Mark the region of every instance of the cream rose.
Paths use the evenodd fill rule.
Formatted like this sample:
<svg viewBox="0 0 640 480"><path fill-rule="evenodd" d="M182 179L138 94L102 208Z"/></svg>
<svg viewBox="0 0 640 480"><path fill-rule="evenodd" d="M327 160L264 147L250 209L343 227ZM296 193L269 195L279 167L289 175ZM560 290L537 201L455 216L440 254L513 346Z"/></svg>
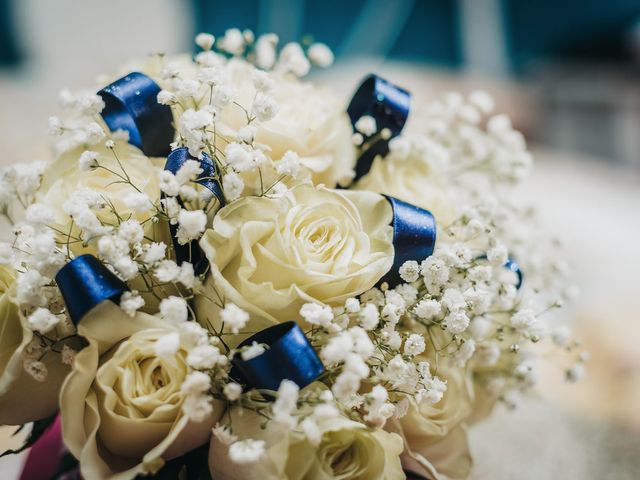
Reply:
<svg viewBox="0 0 640 480"><path fill-rule="evenodd" d="M135 188L121 180L118 176L103 168L85 170L79 169L79 159L85 149L77 148L65 152L47 166L43 175L42 183L37 193L37 201L53 209L54 213L53 226L64 232L69 231L70 219L64 208L64 204L82 189L94 190L112 204L121 218L132 218L142 222L156 213L151 209L140 212L128 206L125 200L129 194L137 192ZM134 186L148 196L151 202L157 202L161 196L157 172L160 168L160 160L148 158L137 148L123 141L117 141L112 152L102 144L94 146L90 149L98 154L98 161L101 165L123 176L123 167ZM147 222L145 226L146 232L151 237L155 233L162 239L166 225ZM108 224L117 224L115 217L109 207L96 212L99 219ZM81 244L72 242L69 247L77 255L88 252ZM115 151L122 168L114 156ZM158 230L153 233L153 227Z"/></svg>
<svg viewBox="0 0 640 480"><path fill-rule="evenodd" d="M387 422L386 429L397 433L404 438L405 450L402 455L403 467L416 473L435 479L445 478L454 479L467 478L472 465L466 434L466 422L470 416L473 399L473 388L469 373L457 368L439 371L438 375L447 381L447 389L439 402L432 406L425 402L418 404L411 400L407 414L399 419L392 419Z"/></svg>
<svg viewBox="0 0 640 480"><path fill-rule="evenodd" d="M13 286L15 279L15 271L0 265L0 424L17 425L48 417L57 410L57 395L68 369L62 362L58 355L48 354L42 360L48 372L45 382L39 382L26 372L23 367L24 355L33 339L33 333L27 326L26 319L20 311L14 299L15 290Z"/></svg>
<svg viewBox="0 0 640 480"><path fill-rule="evenodd" d="M125 314L113 302L102 302L79 323L78 332L89 340L89 345L77 354L74 367L63 386L60 396L64 442L80 463L83 476L90 479L97 478L130 479L134 476L158 472L166 460L178 457L207 442L212 428L223 410L222 403L216 403L212 416L199 423L191 422L182 412L184 396L180 388L188 372L186 361L187 351L182 346L175 355L167 359L158 358L155 353L155 340L173 331L173 327L154 317L139 313L133 319Z"/></svg>
<svg viewBox="0 0 640 480"><path fill-rule="evenodd" d="M399 458L402 448L402 440L398 435L379 430L372 430L357 422L341 417L317 421L320 436L320 444L314 446L298 431L284 432L273 422L268 422L265 430L259 427L264 420L251 410L232 409L229 415L234 434L241 438L248 438L265 441L266 450L265 455L255 463L240 465L231 461L228 455L229 447L212 437L209 458L209 463L212 476L223 480L287 480L291 479L324 480L336 479L365 480L388 480L405 478Z"/></svg>
<svg viewBox="0 0 640 480"><path fill-rule="evenodd" d="M440 225L446 225L453 221L458 215L456 205L446 190L444 182L429 164L421 153L415 151L404 157L392 153L385 158L378 157L374 160L371 170L352 188L360 190L368 190L392 196L432 212Z"/></svg>
<svg viewBox="0 0 640 480"><path fill-rule="evenodd" d="M300 157L300 161L310 171L313 184L323 184L332 187L342 181L347 183L352 178L355 161L355 149L351 139L353 131L346 110L346 106L328 90L292 77L274 73L273 88L268 92L275 100L278 106L278 112L273 119L258 124L255 139L256 143L266 146L272 159L277 162L289 150L295 151ZM251 107L256 91L252 81L254 68L243 60L231 59L225 68L236 91L236 101L247 109ZM246 125L246 113L235 105L231 104L223 109L218 116L218 121L235 131Z"/></svg>
<svg viewBox="0 0 640 480"><path fill-rule="evenodd" d="M248 329L258 329L287 320L298 319L301 306L308 302L319 302L334 306L371 288L391 268L394 251L390 223L393 210L383 196L370 192L338 191L304 184L293 188L285 196L275 199L252 197L244 198L221 209L214 222L214 229L206 231L200 243L211 265L211 274L205 285L206 298L200 295L196 312L200 323L215 322L217 318L214 289L227 299L250 313L252 325Z"/></svg>

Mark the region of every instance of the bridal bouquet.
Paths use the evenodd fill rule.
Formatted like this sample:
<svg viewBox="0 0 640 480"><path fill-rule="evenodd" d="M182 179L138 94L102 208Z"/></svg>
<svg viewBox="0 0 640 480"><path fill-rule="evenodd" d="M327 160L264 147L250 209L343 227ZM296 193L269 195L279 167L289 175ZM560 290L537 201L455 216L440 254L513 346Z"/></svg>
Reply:
<svg viewBox="0 0 640 480"><path fill-rule="evenodd" d="M46 475L56 478L75 473L88 480L112 478L337 479L465 478L472 466L467 440L467 427L489 414L496 403L514 406L518 394L535 385L538 360L555 348L559 365L570 382L582 376L584 356L566 328L546 319L570 292L564 287L566 270L555 242L539 230L533 209L517 201L517 185L532 164L522 136L503 115L493 115L493 101L486 93L449 94L426 105L412 105L409 92L376 75L367 76L348 103L321 86L301 80L313 67L328 67L334 58L325 44L288 44L278 49L278 37L230 29L222 38L200 33L196 56L155 55L131 66L87 92L60 92L62 114L49 120L55 160L7 167L0 173L0 210L12 227L0 249L0 424L34 424L24 448L36 444L26 464L44 478L46 449L36 449L46 435L61 435L65 452Z"/></svg>

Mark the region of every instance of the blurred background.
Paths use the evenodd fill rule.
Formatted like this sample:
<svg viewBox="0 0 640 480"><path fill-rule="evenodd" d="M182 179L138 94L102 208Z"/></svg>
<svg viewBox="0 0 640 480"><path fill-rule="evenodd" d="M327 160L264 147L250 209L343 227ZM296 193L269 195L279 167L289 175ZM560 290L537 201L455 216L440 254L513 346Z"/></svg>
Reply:
<svg viewBox="0 0 640 480"><path fill-rule="evenodd" d="M545 228L564 239L581 297L564 311L591 356L585 381L568 387L560 382L561 370L543 374L540 398L524 398L515 412L499 408L494 416L471 430L472 449L476 462L473 479L634 479L640 477L640 177L640 0L393 0L188 0L82 0L0 0L0 163L48 158L47 118L56 111L57 92L64 87L75 89L93 84L99 74L111 72L127 60L159 51L171 53L193 49L192 39L200 30L220 35L229 27L250 28L256 33L277 32L283 42L311 37L328 44L337 55L337 66L321 74L321 81L332 85L348 99L363 74L374 71L410 89L419 103L451 90L485 89L497 99L498 109L511 115L515 126L524 132L536 157L536 170L521 192L541 210ZM19 468L20 457L0 459L0 478L14 478ZM11 443L10 430L0 429L0 450Z"/></svg>

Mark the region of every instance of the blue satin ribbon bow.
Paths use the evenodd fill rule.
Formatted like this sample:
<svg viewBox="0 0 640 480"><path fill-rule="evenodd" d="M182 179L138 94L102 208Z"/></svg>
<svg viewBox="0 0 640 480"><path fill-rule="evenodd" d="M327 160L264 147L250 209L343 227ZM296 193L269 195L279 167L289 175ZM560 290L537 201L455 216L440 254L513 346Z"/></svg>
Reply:
<svg viewBox="0 0 640 480"><path fill-rule="evenodd" d="M138 72L132 72L97 92L106 104L101 114L105 122L111 131L124 130L129 133L129 143L141 149L145 155L153 157L166 156L170 151L170 144L174 138L173 118L170 106L157 103L157 96L161 89L150 77Z"/></svg>
<svg viewBox="0 0 640 480"><path fill-rule="evenodd" d="M123 293L129 290L125 282L121 280L93 255L87 254L75 258L60 269L56 276L55 280L64 299L71 320L76 326L88 312L104 301L111 300L117 303Z"/></svg>
<svg viewBox="0 0 640 480"><path fill-rule="evenodd" d="M364 139L365 143L371 140L373 136L377 135L385 128L389 130L391 134L387 139L379 138L372 143L361 155L357 160L353 182L355 182L368 173L374 160L377 155L385 156L389 152L388 143L390 139L400 134L406 122L410 108L410 93L403 89L374 74L367 76L356 92L348 107L347 112L354 127L359 118L366 115L372 116L376 120L377 128L374 134Z"/></svg>
<svg viewBox="0 0 640 480"><path fill-rule="evenodd" d="M402 282L399 272L400 267L407 261L413 260L420 262L431 255L434 251L437 231L435 218L429 211L389 196L384 195L392 206L393 212L392 224L393 230L394 260L391 270L382 278L381 282L386 282L392 287Z"/></svg>
<svg viewBox="0 0 640 480"><path fill-rule="evenodd" d="M167 158L165 166L165 170L169 171L175 175L188 159L198 161L203 171L195 181L201 185L210 190L218 200L221 206L225 206L225 200L222 189L219 183L216 179L217 168L215 164L207 154L203 152L200 159L196 158L189 154L187 147L179 147L171 152ZM177 263L180 264L185 261L190 261L194 266L194 270L196 274L201 274L206 270L208 263L206 257L199 246L196 239L189 244L181 245L177 242L178 225L170 225L170 229L173 240L174 249Z"/></svg>
<svg viewBox="0 0 640 480"><path fill-rule="evenodd" d="M243 341L238 348L250 345L255 342L269 346L263 354L248 360L244 360L237 354L233 361L234 367L230 375L249 388L277 391L283 379L287 379L294 382L301 388L305 387L317 379L324 371L324 367L317 354L298 324L292 321L278 324L261 331Z"/></svg>

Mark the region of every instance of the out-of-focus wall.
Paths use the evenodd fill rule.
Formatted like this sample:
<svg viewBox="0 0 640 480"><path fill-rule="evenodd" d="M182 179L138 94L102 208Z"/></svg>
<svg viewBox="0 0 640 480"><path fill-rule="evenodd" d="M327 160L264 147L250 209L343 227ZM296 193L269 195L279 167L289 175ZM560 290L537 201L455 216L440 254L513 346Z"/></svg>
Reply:
<svg viewBox="0 0 640 480"><path fill-rule="evenodd" d="M13 2L14 29L25 56L21 68L0 70L0 128L2 132L3 153L0 157L0 163L38 158L46 154L47 117L56 112L57 92L63 88L77 89L92 85L99 74L112 73L124 62L134 57L141 57L157 51L172 53L189 49L192 41L192 17L190 4L179 0L85 0L21 0Z"/></svg>

